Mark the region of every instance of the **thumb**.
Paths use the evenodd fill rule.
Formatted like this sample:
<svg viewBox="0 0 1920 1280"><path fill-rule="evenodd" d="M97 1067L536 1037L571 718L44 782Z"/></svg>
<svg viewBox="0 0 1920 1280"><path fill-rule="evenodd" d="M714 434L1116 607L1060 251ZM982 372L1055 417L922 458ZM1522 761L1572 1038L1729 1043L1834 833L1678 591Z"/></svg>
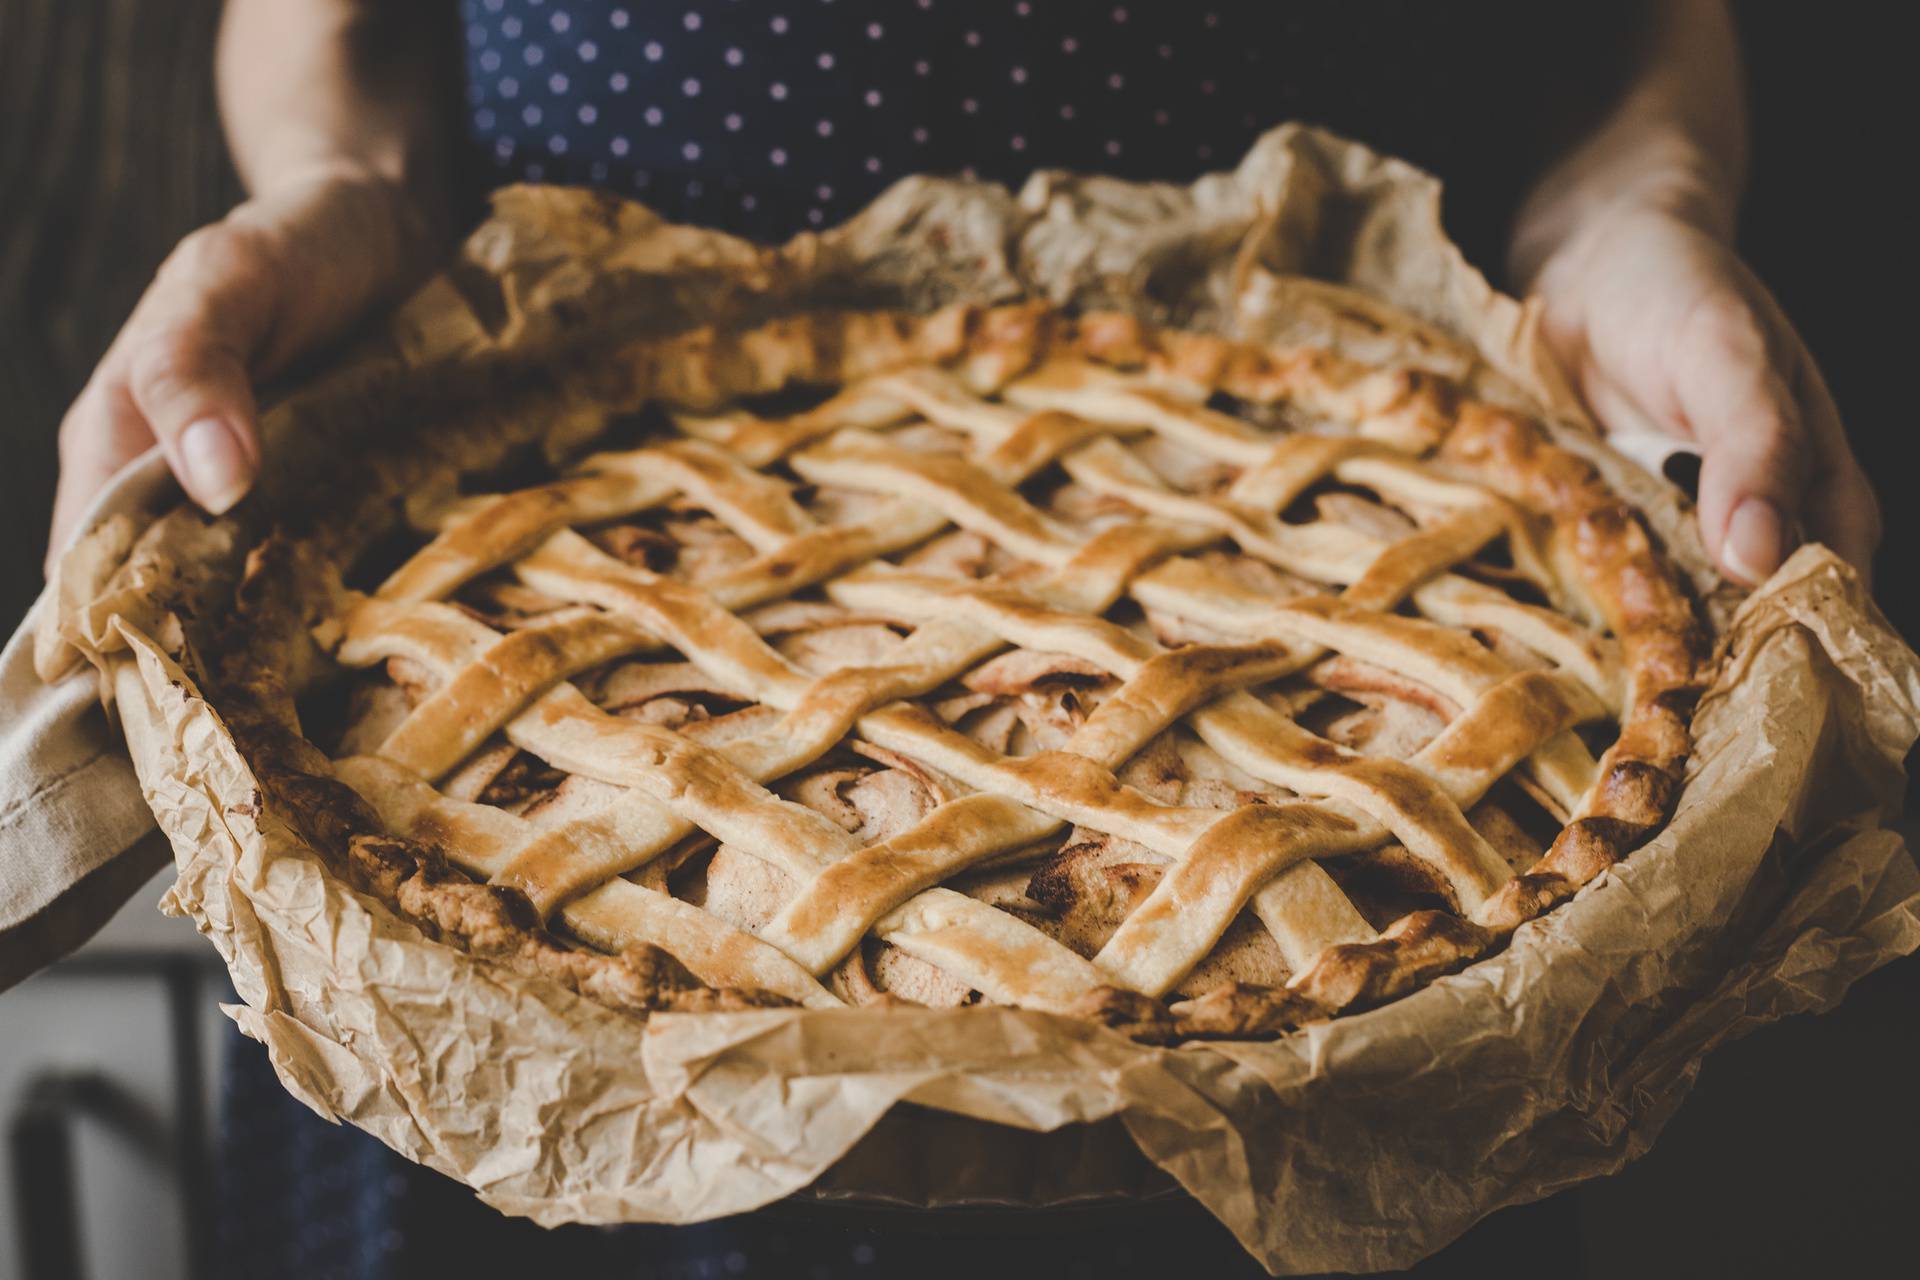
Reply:
<svg viewBox="0 0 1920 1280"><path fill-rule="evenodd" d="M160 444L171 467L190 497L211 515L223 514L250 489L259 461L255 432L255 405L244 360L236 350L203 326L187 322L148 336L130 357L127 393Z"/></svg>
<svg viewBox="0 0 1920 1280"><path fill-rule="evenodd" d="M1724 572L1743 583L1756 586L1778 567L1798 540L1797 531L1815 458L1807 422L1792 391L1777 369L1761 320L1738 294L1729 291L1704 302L1673 351L1676 406L1703 450L1698 509L1705 544Z"/></svg>
<svg viewBox="0 0 1920 1280"><path fill-rule="evenodd" d="M228 511L249 489L260 460L255 423L257 412L249 368L266 337L280 274L249 233L221 223L191 235L167 262L120 340L127 399L146 423L190 497L212 515Z"/></svg>

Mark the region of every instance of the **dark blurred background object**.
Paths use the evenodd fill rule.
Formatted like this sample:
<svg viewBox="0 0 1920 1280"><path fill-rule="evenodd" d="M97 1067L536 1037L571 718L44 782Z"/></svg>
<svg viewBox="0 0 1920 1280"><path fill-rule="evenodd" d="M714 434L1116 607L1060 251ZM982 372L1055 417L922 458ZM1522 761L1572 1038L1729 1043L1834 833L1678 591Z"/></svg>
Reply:
<svg viewBox="0 0 1920 1280"><path fill-rule="evenodd" d="M61 416L165 254L185 232L217 217L240 196L216 121L210 62L219 0L0 0L0 445L7 453L0 489L0 617L9 631L38 592ZM1718 1052L1655 1150L1617 1177L1575 1190L1587 1277L1690 1275L1894 1274L1912 1267L1909 1216L1920 1200L1920 1167L1908 1150L1920 1127L1920 960L1908 959L1863 982L1836 1013L1782 1023ZM1920 635L1920 596L1907 572L1920 502L1907 492L1906 390L1915 288L1914 233L1905 211L1905 133L1915 111L1914 87L1886 7L1766 5L1738 5L1752 84L1755 156L1743 233L1744 248L1819 358L1883 504L1887 532L1876 573L1885 609L1906 636ZM0 1012L0 1114L18 1109L19 1025L26 1009L18 996ZM86 967L61 967L27 987L72 984L72 1017L85 1018ZM17 1261L0 1245L0 1273Z"/></svg>

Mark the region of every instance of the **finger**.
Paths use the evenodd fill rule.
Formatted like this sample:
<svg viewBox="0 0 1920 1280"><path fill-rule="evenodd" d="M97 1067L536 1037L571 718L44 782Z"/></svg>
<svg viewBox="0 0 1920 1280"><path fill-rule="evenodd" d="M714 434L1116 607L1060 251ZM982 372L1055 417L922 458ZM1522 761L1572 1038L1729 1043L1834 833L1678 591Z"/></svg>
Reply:
<svg viewBox="0 0 1920 1280"><path fill-rule="evenodd" d="M1870 586L1873 555L1881 540L1881 515L1876 495L1865 473L1855 459L1830 390L1812 354L1796 336L1794 342L1796 396L1821 463L1808 489L1805 518L1809 533L1852 564ZM1777 318L1783 327L1788 326L1783 314Z"/></svg>
<svg viewBox="0 0 1920 1280"><path fill-rule="evenodd" d="M243 354L201 323L189 317L144 335L130 347L127 395L160 444L188 496L210 513L217 515L229 510L249 490L259 460L253 437L255 406Z"/></svg>
<svg viewBox="0 0 1920 1280"><path fill-rule="evenodd" d="M274 273L247 235L221 225L191 235L169 259L116 346L115 356L124 361L127 394L167 456L188 495L214 515L228 510L249 488L260 458L255 433L256 407L248 368L266 336Z"/></svg>
<svg viewBox="0 0 1920 1280"><path fill-rule="evenodd" d="M1815 485L1808 497L1807 518L1809 533L1854 566L1866 583L1871 587L1873 555L1881 540L1881 517L1875 493L1861 468L1848 457L1844 465Z"/></svg>
<svg viewBox="0 0 1920 1280"><path fill-rule="evenodd" d="M61 424L59 435L60 469L56 489L45 567L49 574L68 545L93 498L121 468L153 444L153 436L117 377L97 377L78 397Z"/></svg>
<svg viewBox="0 0 1920 1280"><path fill-rule="evenodd" d="M1710 297L1684 330L1674 358L1676 403L1686 428L1701 442L1703 453L1698 508L1703 539L1724 573L1755 586L1775 570L1790 549L1816 456L1800 406L1777 368L1761 318L1732 290Z"/></svg>

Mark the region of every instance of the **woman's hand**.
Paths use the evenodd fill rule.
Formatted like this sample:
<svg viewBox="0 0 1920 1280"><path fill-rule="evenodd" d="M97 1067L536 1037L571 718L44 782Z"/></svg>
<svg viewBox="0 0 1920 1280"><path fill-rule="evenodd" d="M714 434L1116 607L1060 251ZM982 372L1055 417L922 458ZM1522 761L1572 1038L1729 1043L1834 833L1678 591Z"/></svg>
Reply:
<svg viewBox="0 0 1920 1280"><path fill-rule="evenodd" d="M1615 431L1647 424L1696 442L1703 456L1697 509L1705 546L1728 575L1754 585L1770 574L1804 535L1823 541L1865 573L1881 534L1874 493L1849 447L1829 391L1806 348L1768 291L1705 220L1656 201L1612 203L1554 251L1534 276L1533 290L1542 301L1544 332L1600 423Z"/></svg>
<svg viewBox="0 0 1920 1280"><path fill-rule="evenodd" d="M48 562L58 558L88 502L115 472L157 441L187 495L212 514L226 511L247 492L261 460L253 386L344 331L377 303L394 295L434 261L426 222L397 185L359 166L329 165L294 174L234 210L225 219L190 234L168 257L60 426L60 468Z"/></svg>
<svg viewBox="0 0 1920 1280"><path fill-rule="evenodd" d="M1640 64L1604 119L1545 170L1519 214L1509 255L1510 274L1542 302L1544 331L1594 414L1610 430L1654 429L1694 441L1703 455L1697 509L1704 545L1729 577L1754 585L1772 573L1803 536L1821 539L1865 574L1881 533L1876 501L1842 431L1831 395L1807 350L1771 295L1731 248L1748 147L1743 82L1732 13L1726 0L1675 0L1647 9Z"/></svg>

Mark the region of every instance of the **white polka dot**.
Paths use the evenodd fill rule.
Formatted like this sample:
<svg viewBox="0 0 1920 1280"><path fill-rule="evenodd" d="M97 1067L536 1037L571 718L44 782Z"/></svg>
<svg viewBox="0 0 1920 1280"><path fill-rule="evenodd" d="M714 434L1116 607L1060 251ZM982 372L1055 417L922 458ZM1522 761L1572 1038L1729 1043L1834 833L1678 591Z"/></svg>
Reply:
<svg viewBox="0 0 1920 1280"><path fill-rule="evenodd" d="M1109 88L1116 91L1122 89L1125 83L1125 77L1120 73L1116 72L1109 75L1107 82Z"/></svg>
<svg viewBox="0 0 1920 1280"><path fill-rule="evenodd" d="M650 106L645 110L643 117L646 123L650 126L658 127L664 121L664 115L661 109L656 106Z"/></svg>
<svg viewBox="0 0 1920 1280"><path fill-rule="evenodd" d="M544 49L538 45L529 45L523 51L523 57L528 66L539 66L544 60Z"/></svg>
<svg viewBox="0 0 1920 1280"><path fill-rule="evenodd" d="M972 47L978 47L981 43L981 37L979 31L967 31L964 37L965 43Z"/></svg>
<svg viewBox="0 0 1920 1280"><path fill-rule="evenodd" d="M744 54L742 50L736 47L730 47L725 51L724 60L729 66L738 67L744 63Z"/></svg>
<svg viewBox="0 0 1920 1280"><path fill-rule="evenodd" d="M510 76L501 78L498 86L501 96L510 99L516 97L519 91L519 83L516 78Z"/></svg>
<svg viewBox="0 0 1920 1280"><path fill-rule="evenodd" d="M832 135L834 127L831 121L827 119L822 119L817 122L816 129L817 133L822 137L828 137Z"/></svg>
<svg viewBox="0 0 1920 1280"><path fill-rule="evenodd" d="M510 16L501 21L501 30L503 34L511 38L516 38L522 33L522 24L518 18Z"/></svg>
<svg viewBox="0 0 1920 1280"><path fill-rule="evenodd" d="M548 141L549 150L556 155L566 154L568 146L567 140L563 135L554 134Z"/></svg>
<svg viewBox="0 0 1920 1280"><path fill-rule="evenodd" d="M870 89L866 93L863 100L870 107L877 107L881 105L883 100L882 96L879 91Z"/></svg>
<svg viewBox="0 0 1920 1280"><path fill-rule="evenodd" d="M609 79L609 86L616 93L625 93L630 85L629 77L623 72L614 72Z"/></svg>
<svg viewBox="0 0 1920 1280"><path fill-rule="evenodd" d="M1017 66L1011 69L1010 77L1015 84L1024 84L1028 78L1028 71L1023 67Z"/></svg>
<svg viewBox="0 0 1920 1280"><path fill-rule="evenodd" d="M923 77L930 73L930 65L925 59L916 61L914 69L916 74Z"/></svg>
<svg viewBox="0 0 1920 1280"><path fill-rule="evenodd" d="M475 113L474 119L476 126L482 130L490 130L496 122L495 114L491 109L482 108Z"/></svg>
<svg viewBox="0 0 1920 1280"><path fill-rule="evenodd" d="M1115 23L1124 23L1128 20L1129 14L1127 9L1123 7L1118 7L1113 10L1111 15L1112 19Z"/></svg>
<svg viewBox="0 0 1920 1280"><path fill-rule="evenodd" d="M1157 50L1158 56L1163 59L1170 59L1173 54L1173 47L1167 44L1161 44Z"/></svg>
<svg viewBox="0 0 1920 1280"><path fill-rule="evenodd" d="M786 165L788 158L788 154L783 148L775 148L770 152L769 157L771 163L777 167Z"/></svg>
<svg viewBox="0 0 1920 1280"><path fill-rule="evenodd" d="M663 47L658 41L647 43L643 48L643 56L649 61L657 62L661 60L664 52Z"/></svg>
<svg viewBox="0 0 1920 1280"><path fill-rule="evenodd" d="M822 184L817 188L816 192L817 198L824 202L829 201L833 198L833 190L830 185Z"/></svg>
<svg viewBox="0 0 1920 1280"><path fill-rule="evenodd" d="M1017 152L1021 152L1025 150L1027 145L1026 140L1023 136L1015 135L1010 140L1009 144L1012 150Z"/></svg>
<svg viewBox="0 0 1920 1280"><path fill-rule="evenodd" d="M596 60L599 52L597 45L594 41L589 40L581 42L577 49L577 53L582 61L589 62Z"/></svg>
<svg viewBox="0 0 1920 1280"><path fill-rule="evenodd" d="M609 141L609 149L614 156L624 157L629 153L630 147L629 139L621 135L617 135Z"/></svg>
<svg viewBox="0 0 1920 1280"><path fill-rule="evenodd" d="M1069 54L1076 53L1079 47L1079 43L1077 39L1071 36L1063 39L1061 46L1063 52Z"/></svg>
<svg viewBox="0 0 1920 1280"><path fill-rule="evenodd" d="M977 114L979 107L977 100L972 98L967 98L962 101L961 106L964 113L971 114Z"/></svg>
<svg viewBox="0 0 1920 1280"><path fill-rule="evenodd" d="M835 60L832 54L827 52L822 52L817 59L817 65L823 70L831 70L835 64Z"/></svg>
<svg viewBox="0 0 1920 1280"><path fill-rule="evenodd" d="M740 204L742 209L748 211L753 211L757 206L757 198L751 194L747 194L742 197Z"/></svg>
<svg viewBox="0 0 1920 1280"><path fill-rule="evenodd" d="M502 160L510 159L515 149L512 140L505 138L499 138L495 144L495 155Z"/></svg>
<svg viewBox="0 0 1920 1280"><path fill-rule="evenodd" d="M701 154L700 145L694 142L686 142L680 150L685 159L692 161L699 159Z"/></svg>
<svg viewBox="0 0 1920 1280"><path fill-rule="evenodd" d="M815 208L809 210L807 214L807 219L810 224L816 226L821 225L824 220L824 214L822 210Z"/></svg>
<svg viewBox="0 0 1920 1280"><path fill-rule="evenodd" d="M1219 23L1219 15L1214 12L1207 12L1204 17L1204 25L1209 28L1217 27Z"/></svg>
<svg viewBox="0 0 1920 1280"><path fill-rule="evenodd" d="M627 10L623 8L615 8L609 16L610 25L616 29L624 29L629 25L630 16Z"/></svg>
<svg viewBox="0 0 1920 1280"><path fill-rule="evenodd" d="M690 77L683 81L682 88L683 94L688 97L696 97L700 95L701 87L699 80Z"/></svg>
<svg viewBox="0 0 1920 1280"><path fill-rule="evenodd" d="M555 33L564 33L570 28L571 22L569 15L564 12L555 12L550 19L550 26Z"/></svg>
<svg viewBox="0 0 1920 1280"><path fill-rule="evenodd" d="M551 92L557 95L566 93L570 85L569 78L563 73L556 72L548 78L548 86Z"/></svg>
<svg viewBox="0 0 1920 1280"><path fill-rule="evenodd" d="M739 131L743 126L743 118L737 113L730 113L724 119L725 127L730 131Z"/></svg>
<svg viewBox="0 0 1920 1280"><path fill-rule="evenodd" d="M502 9L505 0L484 0L484 7L488 12L497 13Z"/></svg>
<svg viewBox="0 0 1920 1280"><path fill-rule="evenodd" d="M976 179L978 175L977 171L974 166L969 165L962 168L961 175L970 180Z"/></svg>
<svg viewBox="0 0 1920 1280"><path fill-rule="evenodd" d="M598 115L597 108L593 103L582 104L577 113L578 118L582 124L591 125L595 123Z"/></svg>
<svg viewBox="0 0 1920 1280"><path fill-rule="evenodd" d="M918 6L924 10L933 8L933 0L917 0Z"/></svg>
<svg viewBox="0 0 1920 1280"><path fill-rule="evenodd" d="M1116 156L1120 154L1122 149L1120 141L1111 139L1105 143L1105 152L1110 156Z"/></svg>
<svg viewBox="0 0 1920 1280"><path fill-rule="evenodd" d="M788 20L783 16L776 16L770 20L770 29L776 34L785 34L789 28Z"/></svg>
<svg viewBox="0 0 1920 1280"><path fill-rule="evenodd" d="M537 162L526 164L525 175L528 180L537 182L543 179L545 171L543 165Z"/></svg>
<svg viewBox="0 0 1920 1280"><path fill-rule="evenodd" d="M928 129L922 128L914 128L911 135L915 143L923 144L927 142L929 137Z"/></svg>
<svg viewBox="0 0 1920 1280"><path fill-rule="evenodd" d="M538 105L530 104L522 110L522 117L527 125L537 125L541 121L543 114L542 110Z"/></svg>
<svg viewBox="0 0 1920 1280"><path fill-rule="evenodd" d="M1023 17L1031 16L1032 8L1031 3L1027 0L1021 0L1015 6L1015 11L1018 16Z"/></svg>
<svg viewBox="0 0 1920 1280"><path fill-rule="evenodd" d="M496 51L488 50L480 54L479 63L483 71L492 72L497 71L501 64L501 57Z"/></svg>
<svg viewBox="0 0 1920 1280"><path fill-rule="evenodd" d="M774 82L769 87L769 93L772 98L777 101L785 100L788 95L787 86L781 82Z"/></svg>
<svg viewBox="0 0 1920 1280"><path fill-rule="evenodd" d="M698 31L702 25L701 15L695 12L687 12L683 18L683 25L687 31Z"/></svg>
<svg viewBox="0 0 1920 1280"><path fill-rule="evenodd" d="M865 163L866 170L871 173L879 173L882 168L882 162L877 156L875 157L868 157Z"/></svg>
<svg viewBox="0 0 1920 1280"><path fill-rule="evenodd" d="M1063 104L1059 110L1060 117L1064 120L1071 120L1075 118L1076 110L1073 104Z"/></svg>
<svg viewBox="0 0 1920 1280"><path fill-rule="evenodd" d="M866 32L868 38L874 40L879 40L883 37L884 31L882 25L876 21L867 25Z"/></svg>

